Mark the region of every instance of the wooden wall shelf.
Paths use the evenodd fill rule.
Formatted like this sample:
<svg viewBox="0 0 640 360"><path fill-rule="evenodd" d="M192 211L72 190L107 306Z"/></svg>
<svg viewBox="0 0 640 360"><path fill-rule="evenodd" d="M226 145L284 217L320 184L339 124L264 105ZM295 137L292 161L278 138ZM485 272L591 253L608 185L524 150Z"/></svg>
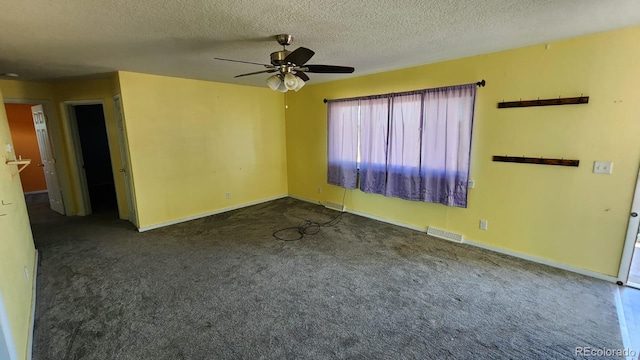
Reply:
<svg viewBox="0 0 640 360"><path fill-rule="evenodd" d="M17 165L19 166L18 171L18 173L22 172L31 162L31 160L29 159L21 159L19 160L10 160L6 161L6 164L9 165Z"/></svg>
<svg viewBox="0 0 640 360"><path fill-rule="evenodd" d="M575 104L587 104L589 100L589 96L582 96L578 97L568 98L546 99L528 100L524 100L508 102L499 102L497 108L531 107L536 106L568 105Z"/></svg>
<svg viewBox="0 0 640 360"><path fill-rule="evenodd" d="M554 158L541 158L525 157L503 156L493 156L493 161L498 162L506 162L519 163L534 164L551 165L562 166L579 167L579 160L560 159Z"/></svg>

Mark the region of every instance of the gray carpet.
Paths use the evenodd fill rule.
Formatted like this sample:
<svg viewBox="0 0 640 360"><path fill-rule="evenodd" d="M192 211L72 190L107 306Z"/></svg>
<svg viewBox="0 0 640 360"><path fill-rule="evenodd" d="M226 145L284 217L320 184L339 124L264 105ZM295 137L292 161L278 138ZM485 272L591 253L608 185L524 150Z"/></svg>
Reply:
<svg viewBox="0 0 640 360"><path fill-rule="evenodd" d="M276 241L270 234L278 228L295 225L306 219L326 221L338 213L322 207L288 198L139 234L131 226L110 213L83 217L63 217L48 211L46 203L29 205L36 244L40 252L34 346L34 359L355 359L465 359L490 358L555 359L574 358L574 347L623 348L611 284L472 247L435 239L421 233L345 213L340 223L297 242Z"/></svg>

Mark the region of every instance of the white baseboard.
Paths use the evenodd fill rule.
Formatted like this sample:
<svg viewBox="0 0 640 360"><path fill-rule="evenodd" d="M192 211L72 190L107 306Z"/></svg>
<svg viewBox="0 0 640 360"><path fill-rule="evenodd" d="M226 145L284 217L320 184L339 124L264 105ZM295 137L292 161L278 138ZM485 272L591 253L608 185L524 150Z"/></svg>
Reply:
<svg viewBox="0 0 640 360"><path fill-rule="evenodd" d="M176 224L189 221L198 219L230 211L271 201L283 198L288 197L288 195L285 194L272 197L266 198L251 202L241 204L209 212L187 217L152 225L138 228L138 232L142 232Z"/></svg>
<svg viewBox="0 0 640 360"><path fill-rule="evenodd" d="M344 206L344 212L345 212L360 216L378 221L407 228L418 231L423 232L427 232L427 227L419 227L404 223L399 222L392 220L380 217L370 214L354 210ZM321 201L315 200L309 198L303 197L296 195L289 194L289 197L317 205L324 205Z"/></svg>
<svg viewBox="0 0 640 360"><path fill-rule="evenodd" d="M538 257L493 246L467 239L468 238L464 237L462 244L466 244L499 253L534 262L572 272L591 277L614 283L616 283L618 279L615 277L567 265ZM345 208L345 212L398 226L403 227L421 232L426 233L427 227L422 227L404 223L384 218L347 208ZM290 194L289 197L316 204L321 202Z"/></svg>
<svg viewBox="0 0 640 360"><path fill-rule="evenodd" d="M394 225L410 229L425 233L426 233L428 227L421 227L388 219L362 212L347 208L345 212L364 217L378 221Z"/></svg>
<svg viewBox="0 0 640 360"><path fill-rule="evenodd" d="M617 278L612 276L588 270L575 267L550 260L501 248L474 241L464 238L463 244L467 244L492 251L534 262L546 265L568 271L591 277L614 283L617 283Z"/></svg>
<svg viewBox="0 0 640 360"><path fill-rule="evenodd" d="M37 191L25 192L22 194L27 195L33 195L37 194L48 193L48 190L41 190Z"/></svg>
<svg viewBox="0 0 640 360"><path fill-rule="evenodd" d="M322 205L323 204L319 201L308 198L295 195L289 194L288 197L307 202L318 205Z"/></svg>
<svg viewBox="0 0 640 360"><path fill-rule="evenodd" d="M32 360L33 346L34 329L35 321L36 300L37 288L37 278L38 266L39 254L37 250L35 250L35 259L34 266L32 272L33 291L32 295L31 312L30 318L29 333L27 345L27 360Z"/></svg>

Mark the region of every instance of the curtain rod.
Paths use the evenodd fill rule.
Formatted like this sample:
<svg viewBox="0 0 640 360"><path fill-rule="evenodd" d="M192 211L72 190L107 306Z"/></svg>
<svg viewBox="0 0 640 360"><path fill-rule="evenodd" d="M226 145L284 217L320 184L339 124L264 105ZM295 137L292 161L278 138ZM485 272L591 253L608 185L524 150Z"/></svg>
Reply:
<svg viewBox="0 0 640 360"><path fill-rule="evenodd" d="M391 93L387 94L375 95L374 96L397 95L407 94L410 93L415 92L415 89L414 91L410 91L397 93ZM370 96L359 96L361 97L357 97L340 99L338 99L342 101L347 100L351 100L367 98L372 97ZM477 86L481 87L485 87L486 83L486 82L483 78L482 80L475 83ZM326 103L331 100L329 100L325 98L322 102ZM447 86L445 87L449 87L451 86Z"/></svg>

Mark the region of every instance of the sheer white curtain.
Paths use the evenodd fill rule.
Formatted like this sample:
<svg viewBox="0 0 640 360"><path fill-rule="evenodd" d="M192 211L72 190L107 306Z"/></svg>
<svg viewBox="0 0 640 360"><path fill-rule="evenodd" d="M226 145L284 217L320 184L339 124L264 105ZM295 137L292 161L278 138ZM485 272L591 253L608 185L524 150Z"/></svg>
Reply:
<svg viewBox="0 0 640 360"><path fill-rule="evenodd" d="M361 117L360 126L360 189L365 192L381 194L385 194L387 165L387 149L389 130L389 97L362 99L360 102L360 113Z"/></svg>
<svg viewBox="0 0 640 360"><path fill-rule="evenodd" d="M450 206L467 207L467 187L469 175L471 142L476 91L476 83L396 94L390 94L345 101L329 102L328 167L328 183L354 189L358 179L357 157L359 148L359 186L362 191L411 200L439 203ZM358 107L360 125L358 130Z"/></svg>
<svg viewBox="0 0 640 360"><path fill-rule="evenodd" d="M398 197L410 200L421 200L421 179L420 175L421 155L421 136L423 116L423 92L392 97L390 131L387 161L388 165L387 180L385 192L386 196Z"/></svg>
<svg viewBox="0 0 640 360"><path fill-rule="evenodd" d="M349 101L329 102L328 107L328 160L327 179L328 183L346 188L355 188L357 183L357 162L358 140L358 100Z"/></svg>
<svg viewBox="0 0 640 360"><path fill-rule="evenodd" d="M424 107L424 125L422 135L422 147L421 172L422 183L423 201L441 203L449 206L466 207L470 160L471 142L476 89L476 84L465 85L433 89L428 89L425 94Z"/></svg>

